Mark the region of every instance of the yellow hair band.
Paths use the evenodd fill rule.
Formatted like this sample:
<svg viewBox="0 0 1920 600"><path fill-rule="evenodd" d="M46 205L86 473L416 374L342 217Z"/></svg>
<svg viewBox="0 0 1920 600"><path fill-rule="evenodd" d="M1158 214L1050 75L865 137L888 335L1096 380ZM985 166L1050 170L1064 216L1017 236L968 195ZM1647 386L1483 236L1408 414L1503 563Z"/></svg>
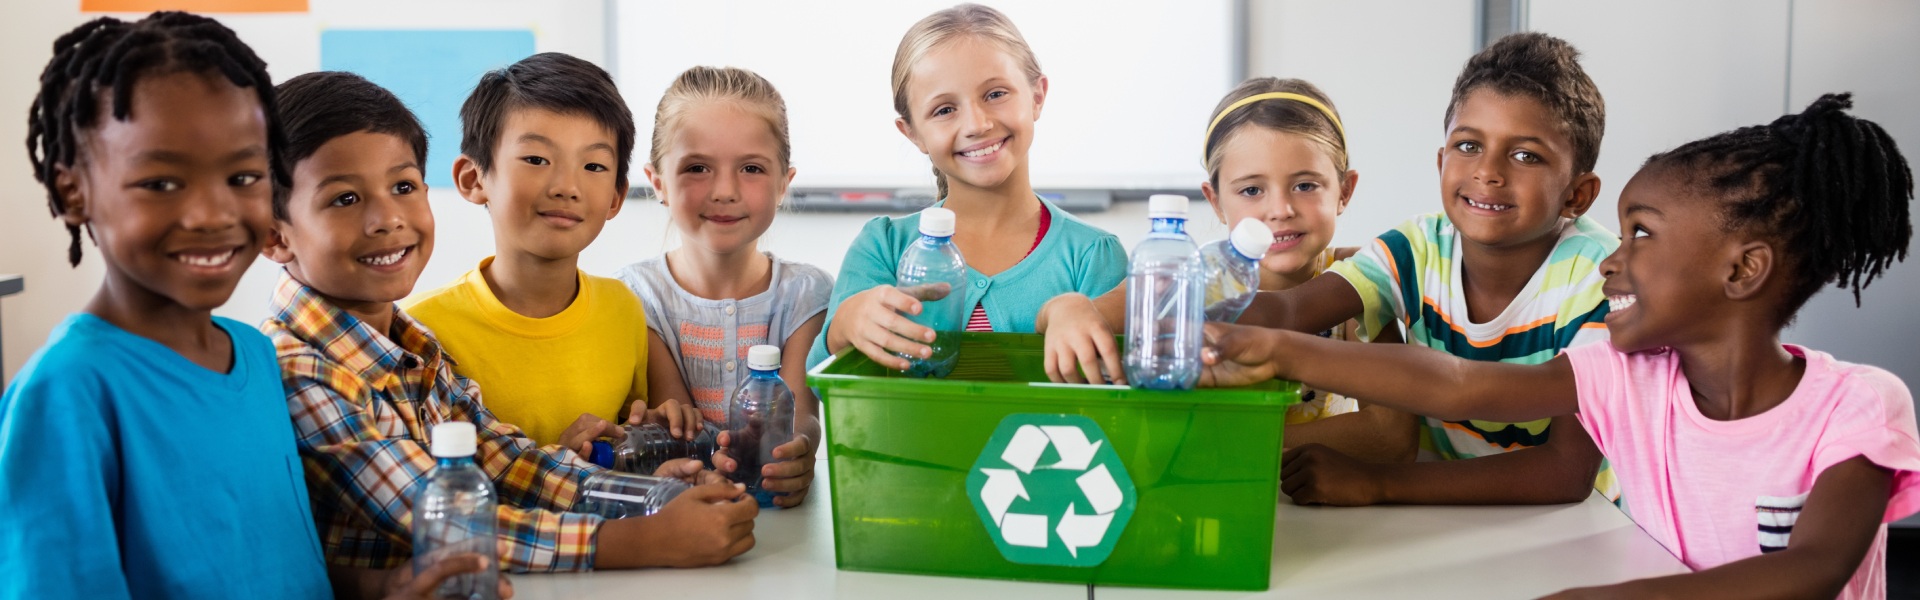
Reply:
<svg viewBox="0 0 1920 600"><path fill-rule="evenodd" d="M1269 92L1246 97L1227 106L1212 120L1203 139L1203 168L1209 168L1205 151L1206 140L1210 140L1215 129L1221 121L1236 110L1250 104L1264 100L1275 99L1294 100L1317 109L1327 117L1339 133L1342 146L1345 145L1344 127L1332 109L1316 99L1301 94L1286 92Z"/></svg>

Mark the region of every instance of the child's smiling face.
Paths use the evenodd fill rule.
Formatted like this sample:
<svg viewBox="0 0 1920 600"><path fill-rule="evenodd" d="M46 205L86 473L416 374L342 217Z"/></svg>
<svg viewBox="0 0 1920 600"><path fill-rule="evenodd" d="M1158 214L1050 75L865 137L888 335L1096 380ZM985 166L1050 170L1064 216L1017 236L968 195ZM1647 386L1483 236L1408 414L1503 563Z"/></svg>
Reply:
<svg viewBox="0 0 1920 600"><path fill-rule="evenodd" d="M211 310L226 302L267 238L272 224L267 123L255 90L235 86L218 73L181 72L140 78L133 86L129 117L124 121L113 118L111 98L103 98L95 127L82 133L84 144L76 164L60 169L59 185L68 200L67 223L88 226L108 266L107 290L141 290L191 310Z"/></svg>
<svg viewBox="0 0 1920 600"><path fill-rule="evenodd" d="M1599 185L1595 175L1572 173L1575 147L1547 107L1530 98L1483 88L1469 94L1461 103L1447 127L1447 139L1437 156L1444 210L1456 229L1470 242L1489 248L1508 248L1552 237L1561 219L1576 218L1589 208ZM1592 190L1581 189L1590 180Z"/></svg>
<svg viewBox="0 0 1920 600"><path fill-rule="evenodd" d="M911 67L907 94L908 118L896 119L897 126L951 183L978 189L997 189L1024 172L1034 130L1046 93L1046 80L1031 82L1014 56L993 43L969 36L939 44Z"/></svg>
<svg viewBox="0 0 1920 600"><path fill-rule="evenodd" d="M1613 346L1626 353L1671 346L1681 346L1713 337L1706 329L1728 299L1722 283L1728 279L1724 267L1736 263L1741 250L1731 235L1722 230L1716 202L1691 191L1678 174L1668 169L1642 170L1624 188L1618 206L1623 238L1619 248L1599 265L1606 280L1603 290L1611 306L1605 320Z"/></svg>
<svg viewBox="0 0 1920 600"><path fill-rule="evenodd" d="M727 254L755 248L755 242L771 225L778 203L796 171L780 162L780 141L766 118L732 101L710 101L688 108L674 120L660 165L647 165L645 172L668 206L676 227L693 243L715 254Z"/></svg>
<svg viewBox="0 0 1920 600"><path fill-rule="evenodd" d="M470 159L462 158L456 165L455 179L469 202L486 206L495 231L496 254L521 253L545 260L558 260L576 256L596 238L608 220L619 213L627 188L617 177L616 135L589 116L532 108L522 108L509 111L503 119L491 171L483 173Z"/></svg>
<svg viewBox="0 0 1920 600"><path fill-rule="evenodd" d="M434 223L421 170L410 143L398 135L362 131L331 139L295 166L287 203L288 221L276 223L276 241L268 249L269 258L285 264L292 276L343 307L378 306L399 300L409 294L432 252Z"/></svg>
<svg viewBox="0 0 1920 600"><path fill-rule="evenodd" d="M1219 218L1230 227L1249 217L1259 221L1275 233L1276 240L1261 260L1262 270L1286 276L1309 266L1332 241L1336 219L1344 210L1358 176L1354 171L1339 172L1324 146L1302 135L1249 124L1232 133L1223 143L1218 169L1219 188L1203 182L1203 190Z"/></svg>

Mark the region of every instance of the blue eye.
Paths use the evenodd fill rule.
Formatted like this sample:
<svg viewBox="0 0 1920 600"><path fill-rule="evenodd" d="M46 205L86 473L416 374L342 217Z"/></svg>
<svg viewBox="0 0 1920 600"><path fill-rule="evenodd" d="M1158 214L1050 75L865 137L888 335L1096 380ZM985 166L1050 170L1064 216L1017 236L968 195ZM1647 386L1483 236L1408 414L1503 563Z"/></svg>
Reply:
<svg viewBox="0 0 1920 600"><path fill-rule="evenodd" d="M996 100L1008 96L1010 93L1004 90L997 90L990 92L986 95L986 99L991 100Z"/></svg>
<svg viewBox="0 0 1920 600"><path fill-rule="evenodd" d="M1261 195L1265 192L1263 189L1257 186L1248 186L1239 190L1239 194L1246 197L1256 197Z"/></svg>
<svg viewBox="0 0 1920 600"><path fill-rule="evenodd" d="M1321 186L1315 182L1301 182L1293 185L1293 191L1297 193L1307 193L1319 190Z"/></svg>
<svg viewBox="0 0 1920 600"><path fill-rule="evenodd" d="M932 112L932 116L936 117L948 115L956 110L950 106L944 106L936 108Z"/></svg>

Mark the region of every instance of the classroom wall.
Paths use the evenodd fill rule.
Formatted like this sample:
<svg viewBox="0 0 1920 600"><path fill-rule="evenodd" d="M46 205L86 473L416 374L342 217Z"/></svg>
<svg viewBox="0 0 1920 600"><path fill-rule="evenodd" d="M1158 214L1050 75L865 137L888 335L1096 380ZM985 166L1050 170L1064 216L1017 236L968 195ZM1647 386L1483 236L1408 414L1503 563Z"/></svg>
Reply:
<svg viewBox="0 0 1920 600"><path fill-rule="evenodd" d="M1585 52L1584 63L1607 98L1611 118L1599 168L1604 188L1592 214L1613 228L1616 194L1642 158L1683 141L1797 110L1823 90L1852 89L1860 94L1858 113L1881 122L1914 154L1920 146L1920 111L1911 107L1920 85L1908 74L1920 53L1920 4L1898 0L1827 0L1820 2L1702 0L1680 3L1638 0L1600 4L1555 0L1533 0L1531 28L1567 37ZM1336 244L1356 245L1412 215L1437 209L1434 162L1451 81L1474 48L1475 0L1314 2L1306 0L1250 0L1248 73L1310 79L1331 94L1348 124L1355 167L1363 173L1353 206L1340 222ZM74 2L12 3L0 28L0 81L17 82L0 88L0 188L14 191L0 206L0 272L25 274L27 291L0 301L6 373L11 378L59 320L86 302L98 285L102 270L93 251L77 270L64 264L65 232L49 215L24 160L25 114L54 37L82 21ZM541 50L564 50L603 60L603 31L539 18L555 8L501 0L414 0L398 5L361 0L314 1L315 14L223 17L285 77L319 67L319 55L311 41L319 29L413 22L475 27L517 10L539 34ZM1901 299L1920 291L1920 266L1902 263L1865 293L1865 309L1853 309L1850 294L1824 293L1811 304L1788 338L1855 360L1883 365L1910 382L1920 381L1920 353L1903 352L1898 337L1916 330L1912 316L1894 313ZM491 253L491 229L484 212L443 187L430 192L441 232L437 251L422 277L422 287L448 282ZM765 249L836 271L846 244L871 213L784 213L763 240ZM672 246L664 211L652 201L633 201L582 258L583 269L603 274ZM250 322L260 321L277 269L262 258L220 314ZM1143 236L1144 205L1131 201L1082 218L1117 234L1129 247ZM1202 239L1222 238L1226 228L1201 214L1192 230ZM598 0L567 0L568 13L592 14L603 6ZM450 148L457 139L443 134L433 142Z"/></svg>

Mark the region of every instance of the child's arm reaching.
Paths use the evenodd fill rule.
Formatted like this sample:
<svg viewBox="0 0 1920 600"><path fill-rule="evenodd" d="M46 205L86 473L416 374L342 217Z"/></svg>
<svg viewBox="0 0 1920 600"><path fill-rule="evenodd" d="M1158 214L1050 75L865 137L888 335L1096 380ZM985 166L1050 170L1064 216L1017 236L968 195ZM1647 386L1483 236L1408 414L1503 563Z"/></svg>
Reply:
<svg viewBox="0 0 1920 600"><path fill-rule="evenodd" d="M1317 388L1444 420L1481 419L1508 422L1521 422L1575 413L1579 408L1572 365L1562 356L1535 366L1461 359L1430 348L1406 345L1350 343L1296 332L1232 325L1208 324L1200 385L1220 387L1246 385L1274 378L1293 379Z"/></svg>
<svg viewBox="0 0 1920 600"><path fill-rule="evenodd" d="M1611 586L1567 590L1554 598L1739 598L1743 599L1835 597L1843 590L1868 552L1882 523L1893 481L1892 473L1861 455L1822 470L1811 491L1784 550L1756 556L1693 573L1632 581Z"/></svg>
<svg viewBox="0 0 1920 600"><path fill-rule="evenodd" d="M1349 281L1337 275L1316 277L1294 288L1278 291L1259 292L1237 322L1241 324L1304 332L1321 332L1362 315L1365 308L1361 297Z"/></svg>

